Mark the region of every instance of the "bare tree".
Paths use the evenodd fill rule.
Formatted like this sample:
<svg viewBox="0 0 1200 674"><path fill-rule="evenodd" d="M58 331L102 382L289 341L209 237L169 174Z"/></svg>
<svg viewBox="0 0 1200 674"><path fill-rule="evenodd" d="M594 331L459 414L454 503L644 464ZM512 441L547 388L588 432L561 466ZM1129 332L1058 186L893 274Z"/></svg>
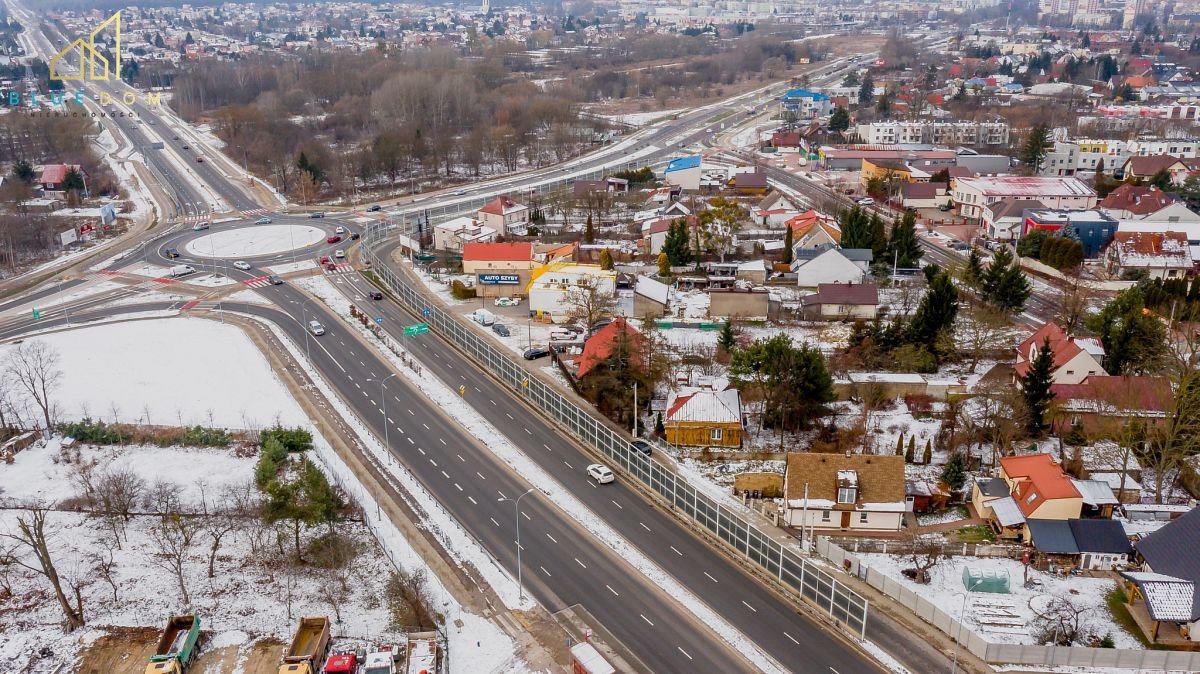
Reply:
<svg viewBox="0 0 1200 674"><path fill-rule="evenodd" d="M1058 292L1054 306L1054 320L1069 334L1073 334L1081 328L1091 310L1091 306L1096 294L1094 290L1083 282L1077 275L1069 274L1064 288Z"/></svg>
<svg viewBox="0 0 1200 674"><path fill-rule="evenodd" d="M575 320L584 322L584 328L589 328L599 318L612 312L616 306L616 298L613 293L598 288L596 280L591 280L584 285L571 286L566 292L564 299L570 317Z"/></svg>
<svg viewBox="0 0 1200 674"><path fill-rule="evenodd" d="M52 427L52 406L51 395L60 382L63 374L59 368L59 354L45 341L33 340L24 342L10 353L7 373L33 400L42 413L46 434Z"/></svg>
<svg viewBox="0 0 1200 674"><path fill-rule="evenodd" d="M1091 637L1085 617L1091 609L1089 607L1076 605L1070 597L1063 596L1052 598L1043 609L1034 608L1036 616L1031 624L1032 634L1039 644L1053 644L1059 646L1072 646L1083 642Z"/></svg>
<svg viewBox="0 0 1200 674"><path fill-rule="evenodd" d="M939 536L935 535L921 534L918 527L911 527L908 536L909 553L905 556L913 567L903 570L904 575L919 584L928 584L931 580L929 571L937 565L944 556L943 543Z"/></svg>
<svg viewBox="0 0 1200 674"><path fill-rule="evenodd" d="M110 586L112 590L112 598L115 605L118 601L118 585L114 573L116 565L112 550L107 549L102 552L94 551L89 555L89 559L92 563L92 568L95 574L107 582Z"/></svg>
<svg viewBox="0 0 1200 674"><path fill-rule="evenodd" d="M187 589L185 574L186 564L195 536L199 529L198 519L175 512L164 515L152 528L150 533L156 545L156 551L149 557L153 563L171 572L175 576L183 604L190 605L190 596Z"/></svg>
<svg viewBox="0 0 1200 674"><path fill-rule="evenodd" d="M1010 326L1010 320L1004 312L999 311L984 303L977 303L972 305L968 315L968 320L956 322L955 335L960 347L965 347L969 354L969 372L974 373L983 353L1001 343L1000 338Z"/></svg>
<svg viewBox="0 0 1200 674"><path fill-rule="evenodd" d="M1182 461L1200 451L1200 374L1193 374L1180 381L1164 418L1150 428L1143 452L1142 461L1144 466L1153 470L1156 503L1162 503L1165 487L1172 482L1167 476L1176 476Z"/></svg>
<svg viewBox="0 0 1200 674"><path fill-rule="evenodd" d="M391 619L391 626L397 629L423 631L438 628L438 616L426 585L423 570L403 571L391 573L385 588L384 593Z"/></svg>
<svg viewBox="0 0 1200 674"><path fill-rule="evenodd" d="M225 537L240 527L244 517L244 512L240 512L240 503L237 486L229 486L222 491L221 506L208 511L206 506L207 515L204 519L203 529L209 540L209 549L207 569L207 574L209 578L215 577L215 561Z"/></svg>
<svg viewBox="0 0 1200 674"><path fill-rule="evenodd" d="M141 501L145 488L145 480L130 469L124 468L107 472L101 475L97 483L95 492L99 509L117 538L118 550L121 540L127 540L125 524L131 519L135 506Z"/></svg>
<svg viewBox="0 0 1200 674"><path fill-rule="evenodd" d="M82 627L85 623L83 602L79 585L68 581L74 602L68 595L49 549L49 539L52 532L47 530L47 516L49 508L39 505L35 505L17 517L17 531L2 534L2 536L18 543L18 547L33 555L33 561L27 561L17 554L12 557L12 561L18 565L45 577L52 587L65 619L65 629L69 632Z"/></svg>

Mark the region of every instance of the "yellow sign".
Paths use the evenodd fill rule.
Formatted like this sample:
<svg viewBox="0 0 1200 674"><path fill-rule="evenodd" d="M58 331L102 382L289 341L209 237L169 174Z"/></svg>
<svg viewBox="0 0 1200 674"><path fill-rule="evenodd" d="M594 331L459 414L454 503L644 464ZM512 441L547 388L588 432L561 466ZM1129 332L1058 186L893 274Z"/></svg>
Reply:
<svg viewBox="0 0 1200 674"><path fill-rule="evenodd" d="M105 21L91 33L86 41L80 36L49 60L49 78L65 81L81 81L85 79L85 62L88 68L86 79L96 81L106 81L114 77L120 77L121 63L121 12L119 11ZM111 63L97 48L96 40L98 35L111 26L115 32L115 42L113 54L115 64ZM60 59L76 52L80 53L78 73L74 75L65 75L58 72L57 67ZM97 63L103 68L97 75Z"/></svg>

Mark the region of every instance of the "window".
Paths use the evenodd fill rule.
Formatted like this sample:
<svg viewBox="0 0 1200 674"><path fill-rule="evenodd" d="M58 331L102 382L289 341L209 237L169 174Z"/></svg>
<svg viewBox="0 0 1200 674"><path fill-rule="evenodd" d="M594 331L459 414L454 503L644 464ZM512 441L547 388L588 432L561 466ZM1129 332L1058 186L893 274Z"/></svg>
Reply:
<svg viewBox="0 0 1200 674"><path fill-rule="evenodd" d="M852 487L840 487L838 490L838 504L851 504L855 502L856 498L856 489Z"/></svg>
<svg viewBox="0 0 1200 674"><path fill-rule="evenodd" d="M1026 504L1030 504L1035 500L1037 499L1037 493L1032 491L1029 495L1025 500Z"/></svg>
<svg viewBox="0 0 1200 674"><path fill-rule="evenodd" d="M864 524L868 522L868 513L864 512L862 512L859 519L860 523L864 523Z"/></svg>
<svg viewBox="0 0 1200 674"><path fill-rule="evenodd" d="M710 432L710 439L714 441L719 441L722 439L722 435L723 429L717 428L713 428Z"/></svg>
<svg viewBox="0 0 1200 674"><path fill-rule="evenodd" d="M831 512L827 510L823 511L822 512L822 518L821 518L823 522L827 522L830 521L831 517Z"/></svg>

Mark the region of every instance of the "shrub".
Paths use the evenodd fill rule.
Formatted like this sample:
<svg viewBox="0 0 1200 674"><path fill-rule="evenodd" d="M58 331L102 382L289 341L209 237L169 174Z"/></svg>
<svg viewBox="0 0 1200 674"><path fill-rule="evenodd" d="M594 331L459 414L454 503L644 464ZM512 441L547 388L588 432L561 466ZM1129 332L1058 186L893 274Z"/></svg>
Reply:
<svg viewBox="0 0 1200 674"><path fill-rule="evenodd" d="M211 447L223 447L229 445L230 439L228 432L223 429L208 428L197 425L183 430L181 434L166 446L173 444L180 444L192 446Z"/></svg>
<svg viewBox="0 0 1200 674"><path fill-rule="evenodd" d="M476 298L476 289L472 288L468 288L465 284L458 280L454 280L451 284L451 294L455 299L464 300Z"/></svg>
<svg viewBox="0 0 1200 674"><path fill-rule="evenodd" d="M313 445L313 438L310 431L300 428L285 428L277 424L275 427L263 430L260 434L260 441L265 445L267 441L273 439L279 442L287 452L303 452L311 449Z"/></svg>
<svg viewBox="0 0 1200 674"><path fill-rule="evenodd" d="M72 438L79 442L98 445L112 445L128 443L131 439L129 435L123 432L119 426L106 424L102 421L94 421L86 417L78 422L59 425L64 436Z"/></svg>

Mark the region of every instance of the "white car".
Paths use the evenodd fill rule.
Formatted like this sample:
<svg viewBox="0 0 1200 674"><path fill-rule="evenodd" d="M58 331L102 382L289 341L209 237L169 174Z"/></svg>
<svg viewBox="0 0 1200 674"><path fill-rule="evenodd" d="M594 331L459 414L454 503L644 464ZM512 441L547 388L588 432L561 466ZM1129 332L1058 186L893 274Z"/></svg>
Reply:
<svg viewBox="0 0 1200 674"><path fill-rule="evenodd" d="M339 249L334 252L334 257L338 259L343 259L345 258L345 254L343 250Z"/></svg>
<svg viewBox="0 0 1200 674"><path fill-rule="evenodd" d="M588 476L600 484L607 484L615 481L615 475L608 467L601 464L592 464L587 467L587 472Z"/></svg>
<svg viewBox="0 0 1200 674"><path fill-rule="evenodd" d="M340 235L345 234L345 228L341 226L337 226L335 230L335 233Z"/></svg>
<svg viewBox="0 0 1200 674"><path fill-rule="evenodd" d="M519 306L521 300L518 298L498 297L495 301L495 306L500 307L506 307Z"/></svg>
<svg viewBox="0 0 1200 674"><path fill-rule="evenodd" d="M866 206L875 205L875 200L871 197L865 197L856 199L856 203L860 205Z"/></svg>
<svg viewBox="0 0 1200 674"><path fill-rule="evenodd" d="M248 270L251 268L250 264L244 261L235 261L232 265L236 268L243 271Z"/></svg>

